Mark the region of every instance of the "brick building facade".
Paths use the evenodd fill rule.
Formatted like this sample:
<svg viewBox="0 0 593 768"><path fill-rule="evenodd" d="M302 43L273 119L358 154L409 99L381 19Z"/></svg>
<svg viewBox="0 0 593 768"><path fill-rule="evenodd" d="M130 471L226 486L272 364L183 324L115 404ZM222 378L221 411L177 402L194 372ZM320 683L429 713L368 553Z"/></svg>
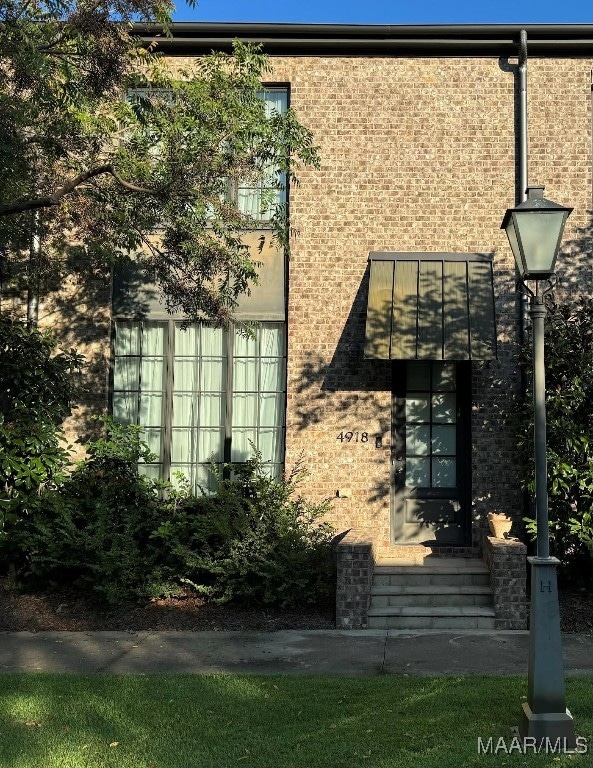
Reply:
<svg viewBox="0 0 593 768"><path fill-rule="evenodd" d="M519 314L513 257L500 224L505 210L515 204L518 191L518 28L299 27L294 25L190 25L175 25L172 40L162 44L174 67L214 47L228 48L233 37L262 41L271 58L270 86L285 90L300 121L311 130L320 149L321 168L300 171L300 186L290 190L291 254L286 269L286 361L285 466L290 467L302 456L310 474L305 492L311 497L332 499L332 521L339 532L351 531L340 565L344 580L363 596L358 602L347 589L342 595L341 626L363 626L369 562L401 553L412 559L426 549L444 555L482 556L487 512L501 511L520 517L521 496L515 470L514 406L521 389L518 364ZM528 28L528 71L529 181L546 185L546 197L575 208L567 224L559 262L560 290L591 292L591 116L592 28ZM419 357L433 367L411 369L414 354L404 360L365 356L370 254L417 254L420 265L437 254L482 255L491 263L496 326L496 353L483 358L467 353ZM417 436L432 435L433 447L417 448L415 480L422 486L442 485L436 467L453 474L464 491L454 502L456 535L450 538L439 511L427 516L429 533L402 538L397 506L398 469L406 477L405 455L395 455L395 400L404 400L415 387L429 396L434 414L418 421ZM112 353L108 283L100 276L97 287L100 308L84 327L68 324L67 335L80 350L80 338L92 339L86 352L105 387L94 392L94 404L107 404ZM433 383L450 362L465 385L457 391L456 407L467 413L463 434L451 437L460 418L438 415L435 404L456 402ZM519 568L515 614L503 606L497 626L518 627L524 624ZM55 325L56 309L47 298L40 315ZM397 382L413 370L426 384ZM443 459L433 444L437 433L448 446ZM486 560L491 565L495 557L489 544ZM501 557L514 557L509 543ZM520 561L526 550L517 543Z"/></svg>

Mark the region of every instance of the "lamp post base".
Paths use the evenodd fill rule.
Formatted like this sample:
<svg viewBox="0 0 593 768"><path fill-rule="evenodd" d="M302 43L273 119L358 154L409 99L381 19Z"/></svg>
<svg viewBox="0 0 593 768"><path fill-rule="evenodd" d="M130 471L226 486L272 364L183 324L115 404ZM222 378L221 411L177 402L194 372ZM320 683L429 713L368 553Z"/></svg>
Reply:
<svg viewBox="0 0 593 768"><path fill-rule="evenodd" d="M557 567L561 562L555 557L530 557L531 569L531 615L529 649L528 700L523 705L519 729L522 738L535 738L538 744L543 742L551 748L558 743L562 751L574 750L576 743L576 735L572 716L566 707L557 582Z"/></svg>
<svg viewBox="0 0 593 768"><path fill-rule="evenodd" d="M533 713L529 704L524 702L518 731L523 739L529 738L538 745L542 745L544 752L547 745L549 751L564 752L574 751L576 747L576 736L573 718L568 708L565 712L543 713Z"/></svg>

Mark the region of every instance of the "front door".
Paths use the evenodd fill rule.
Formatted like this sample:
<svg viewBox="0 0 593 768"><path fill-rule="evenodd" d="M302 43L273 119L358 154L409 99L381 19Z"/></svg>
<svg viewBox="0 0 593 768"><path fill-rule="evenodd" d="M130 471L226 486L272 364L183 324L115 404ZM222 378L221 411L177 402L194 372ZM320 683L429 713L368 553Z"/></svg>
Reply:
<svg viewBox="0 0 593 768"><path fill-rule="evenodd" d="M392 477L392 537L395 544L420 544L436 546L464 546L468 544L470 525L469 506L471 465L469 461L469 408L470 364L438 361L413 361L393 363L393 401L391 455Z"/></svg>

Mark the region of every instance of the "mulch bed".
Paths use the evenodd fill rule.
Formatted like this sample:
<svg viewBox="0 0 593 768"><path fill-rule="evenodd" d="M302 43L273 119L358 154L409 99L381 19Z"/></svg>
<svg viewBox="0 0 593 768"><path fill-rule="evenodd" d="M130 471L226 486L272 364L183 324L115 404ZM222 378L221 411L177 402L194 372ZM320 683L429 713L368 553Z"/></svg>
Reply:
<svg viewBox="0 0 593 768"><path fill-rule="evenodd" d="M89 600L63 592L44 594L22 594L8 588L6 583L0 583L0 631L41 631L45 630L78 631L109 630L115 631L200 630L230 631L235 630L268 631L287 629L331 629L335 627L334 609L330 605L321 610L277 611L261 608L248 609L229 604L223 605L209 604L201 596L188 592L180 597L161 599L152 599L142 603L132 602L110 609L99 606Z"/></svg>
<svg viewBox="0 0 593 768"><path fill-rule="evenodd" d="M583 588L576 590L560 590L559 595L561 622L561 628L564 633L581 633L593 635L593 591Z"/></svg>
<svg viewBox="0 0 593 768"><path fill-rule="evenodd" d="M143 603L133 602L111 609L98 606L89 600L63 592L44 594L20 594L8 588L5 582L0 582L0 631L38 631L49 630L76 631L111 630L115 631L200 630L231 631L271 631L289 629L335 629L334 607L330 605L316 610L304 609L297 611L274 611L262 608L245 608L231 604L222 605L210 604L202 597L189 591L181 597L149 600ZM562 631L566 633L578 632L593 635L593 594L589 589L565 590L560 592L560 610Z"/></svg>

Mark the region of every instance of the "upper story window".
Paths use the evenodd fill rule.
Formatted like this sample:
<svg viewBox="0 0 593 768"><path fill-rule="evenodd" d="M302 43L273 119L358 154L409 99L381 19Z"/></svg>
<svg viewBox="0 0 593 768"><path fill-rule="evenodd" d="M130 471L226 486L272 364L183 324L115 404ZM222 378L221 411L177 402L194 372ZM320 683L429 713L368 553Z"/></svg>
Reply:
<svg viewBox="0 0 593 768"><path fill-rule="evenodd" d="M271 220L274 210L286 203L286 181L285 174L280 174L271 166L266 169L262 182L257 186L253 186L241 180L232 192L236 192L238 206L240 211L263 223ZM281 114L288 109L288 93L286 89L272 88L261 92L261 98L265 101L266 115L270 116L274 111Z"/></svg>
<svg viewBox="0 0 593 768"><path fill-rule="evenodd" d="M275 165L271 164L263 168L263 174L256 184L252 181L245 179L228 179L226 186L226 197L237 205L239 211L259 223L264 228L270 222L278 208L286 204L286 174L278 171ZM288 88L274 87L269 87L259 93L260 98L264 101L266 117L271 117L274 113L283 114L288 108ZM168 104L172 98L172 92L161 89L138 88L128 91L127 98L141 100L153 95ZM151 155L156 159L159 154L159 146L157 142L151 150Z"/></svg>

